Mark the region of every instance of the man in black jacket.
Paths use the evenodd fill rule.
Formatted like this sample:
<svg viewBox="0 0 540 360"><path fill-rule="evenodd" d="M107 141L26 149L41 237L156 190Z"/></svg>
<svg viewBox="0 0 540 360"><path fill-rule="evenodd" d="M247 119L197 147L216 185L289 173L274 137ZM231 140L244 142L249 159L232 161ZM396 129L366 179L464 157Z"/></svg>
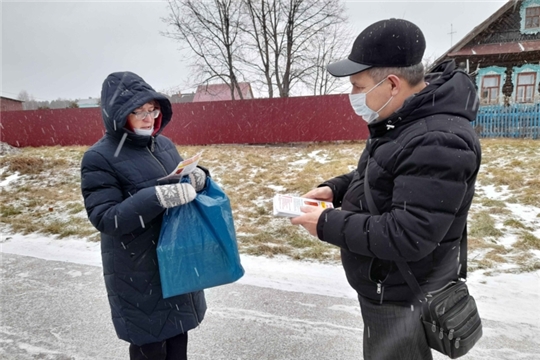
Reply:
<svg viewBox="0 0 540 360"><path fill-rule="evenodd" d="M291 220L293 224L303 225L312 235L341 248L342 263L349 283L358 293L364 324L364 359L433 359L420 320L420 310L413 294L395 264L397 260L406 260L424 292L435 291L456 280L460 271L460 246L466 246L466 223L474 192L475 183L481 160L480 144L470 122L475 120L478 103L475 87L468 76L451 61L443 63L424 78L422 59L425 48L424 36L417 26L405 20L391 19L377 22L365 29L356 39L349 58L329 65L326 69L335 77L349 76L352 86L350 97L352 107L368 124L370 135L356 170L327 181L303 196L333 202L336 209L303 208L304 214ZM367 181L373 201L369 208L364 189L366 167L369 174Z"/></svg>

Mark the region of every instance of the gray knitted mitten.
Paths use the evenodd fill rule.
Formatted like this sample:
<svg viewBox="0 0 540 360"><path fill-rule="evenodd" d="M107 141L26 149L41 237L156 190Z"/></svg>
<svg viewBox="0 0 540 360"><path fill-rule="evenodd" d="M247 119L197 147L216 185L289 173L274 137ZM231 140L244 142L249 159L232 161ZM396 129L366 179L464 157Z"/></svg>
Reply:
<svg viewBox="0 0 540 360"><path fill-rule="evenodd" d="M195 168L192 173L189 174L190 183L192 184L197 192L201 191L205 186L206 182L206 174L203 170L199 168Z"/></svg>
<svg viewBox="0 0 540 360"><path fill-rule="evenodd" d="M196 191L192 185L188 183L177 183L179 184L161 185L155 187L157 197L161 205L165 208L170 208L188 203L195 199L196 195Z"/></svg>

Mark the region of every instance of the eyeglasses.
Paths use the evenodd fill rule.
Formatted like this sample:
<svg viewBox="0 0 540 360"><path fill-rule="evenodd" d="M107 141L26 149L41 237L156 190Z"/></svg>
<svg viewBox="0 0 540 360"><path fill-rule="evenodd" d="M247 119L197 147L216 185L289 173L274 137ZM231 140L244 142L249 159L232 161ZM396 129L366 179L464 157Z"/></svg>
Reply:
<svg viewBox="0 0 540 360"><path fill-rule="evenodd" d="M152 111L145 111L137 112L133 111L132 113L138 120L142 120L146 118L149 115L151 115L154 119L158 117L160 113L160 109L156 109Z"/></svg>

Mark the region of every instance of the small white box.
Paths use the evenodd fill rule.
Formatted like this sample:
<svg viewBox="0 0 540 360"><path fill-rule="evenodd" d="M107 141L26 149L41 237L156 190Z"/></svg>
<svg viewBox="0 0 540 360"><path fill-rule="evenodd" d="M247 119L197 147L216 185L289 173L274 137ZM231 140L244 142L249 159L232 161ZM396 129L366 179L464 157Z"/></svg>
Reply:
<svg viewBox="0 0 540 360"><path fill-rule="evenodd" d="M325 209L329 208L333 208L333 204L330 202L312 199L291 196L283 195L275 195L273 201L273 215L276 216L291 217L295 217L303 214L299 207L306 206L314 206L319 207Z"/></svg>

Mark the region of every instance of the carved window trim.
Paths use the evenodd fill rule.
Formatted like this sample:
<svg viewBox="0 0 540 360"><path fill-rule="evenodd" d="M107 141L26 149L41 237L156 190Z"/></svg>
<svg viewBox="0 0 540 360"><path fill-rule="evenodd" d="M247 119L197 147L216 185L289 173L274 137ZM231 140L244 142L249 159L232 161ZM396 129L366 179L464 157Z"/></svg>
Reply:
<svg viewBox="0 0 540 360"><path fill-rule="evenodd" d="M516 81L516 85L515 92L516 100L515 98L516 103L532 103L534 102L536 86L537 74L536 72L522 72L517 74ZM520 83L520 79L526 76L532 76L533 81L524 84Z"/></svg>
<svg viewBox="0 0 540 360"><path fill-rule="evenodd" d="M525 15L525 19L524 28L527 29L535 29L540 28L540 6L531 6L527 8L526 7Z"/></svg>
<svg viewBox="0 0 540 360"><path fill-rule="evenodd" d="M487 104L495 104L499 103L500 88L501 80L501 75L486 75L482 77L481 95L481 99L482 103ZM496 85L486 86L486 81L491 79L496 79Z"/></svg>

